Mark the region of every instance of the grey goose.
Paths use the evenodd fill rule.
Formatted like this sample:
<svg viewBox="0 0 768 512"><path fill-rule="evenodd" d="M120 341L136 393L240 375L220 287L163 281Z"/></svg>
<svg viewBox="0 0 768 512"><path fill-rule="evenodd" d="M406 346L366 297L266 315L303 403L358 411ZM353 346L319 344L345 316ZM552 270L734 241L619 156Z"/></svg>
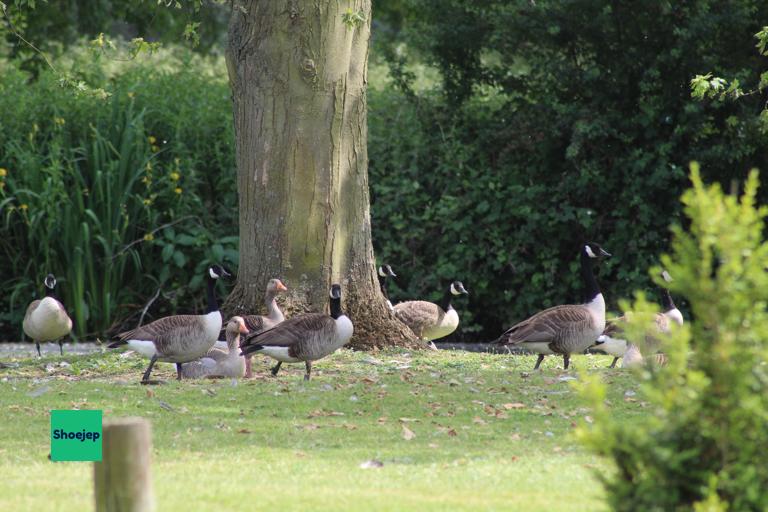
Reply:
<svg viewBox="0 0 768 512"><path fill-rule="evenodd" d="M246 327L250 333L258 333L272 328L285 320L285 318L276 301L276 296L280 293L287 291L288 289L280 279L274 278L268 282L265 293L265 303L267 307L267 315L247 315L243 317ZM252 356L245 356L245 378L252 378Z"/></svg>
<svg viewBox="0 0 768 512"><path fill-rule="evenodd" d="M622 367L631 367L642 363L643 358L638 346L629 342L622 336L624 331L622 324L627 321L627 314L608 321L605 330L598 339L600 343L599 350L615 357L608 368L614 368L619 358L623 358ZM667 287L661 287L662 311L655 316L652 328L659 334L669 334L672 322L682 327L684 321L682 314L675 304ZM647 334L645 340L647 345L652 351L659 349L659 342L653 334ZM665 269L662 273L663 280L670 283L672 278ZM664 360L663 355L657 354L655 359L660 362Z"/></svg>
<svg viewBox="0 0 768 512"><path fill-rule="evenodd" d="M245 359L239 355L240 335L249 333L244 318L240 316L233 316L228 322L225 328L225 332L227 347L226 349L215 347L211 348L201 359L187 363L182 364L182 376L186 378L219 377L229 377L236 378L243 377L246 370Z"/></svg>
<svg viewBox="0 0 768 512"><path fill-rule="evenodd" d="M222 277L231 275L219 265L214 265L208 268L207 285L207 308L204 315L175 315L162 318L145 325L118 335L119 340L108 345L109 349L126 345L151 360L142 378L142 383L148 383L152 368L157 361L176 363L177 379L182 380L181 364L201 358L214 346L222 327L222 319L215 293L215 282Z"/></svg>
<svg viewBox="0 0 768 512"><path fill-rule="evenodd" d="M457 296L469 294L460 281L454 281L448 287L440 304L424 301L409 301L400 303L394 306L394 314L400 321L408 326L419 339L430 342L430 347L436 350L436 347L432 341L446 336L455 331L459 324L459 315L452 305L453 299Z"/></svg>
<svg viewBox="0 0 768 512"><path fill-rule="evenodd" d="M505 331L494 343L507 346L514 345L539 354L534 370L538 370L545 355L563 354L564 368L568 370L571 354L584 352L588 348L596 344L596 340L602 333L605 327L605 302L594 275L593 262L597 259L611 255L597 244L589 242L580 250L580 265L586 303L555 306L539 312Z"/></svg>
<svg viewBox="0 0 768 512"><path fill-rule="evenodd" d="M22 325L24 333L32 339L35 343L38 355L41 357L40 342L58 341L61 356L63 353L63 343L62 338L70 333L72 328L72 322L61 302L54 296L54 290L57 282L53 274L48 274L43 280L46 296L42 299L33 301L28 305Z"/></svg>
<svg viewBox="0 0 768 512"><path fill-rule="evenodd" d="M264 354L278 361L271 371L273 375L277 374L283 362L291 363L305 362L306 371L304 379L308 381L311 377L311 363L332 353L349 341L353 333L353 323L341 310L341 286L334 283L330 290L330 315L315 313L299 315L286 320L271 329L248 335L241 344L242 355L246 356L256 353Z"/></svg>
<svg viewBox="0 0 768 512"><path fill-rule="evenodd" d="M396 275L392 269L390 265L386 264L378 267L378 280L381 292L384 297L385 297L387 306L390 311L394 311L394 308L389 298L387 287L387 277L396 277Z"/></svg>

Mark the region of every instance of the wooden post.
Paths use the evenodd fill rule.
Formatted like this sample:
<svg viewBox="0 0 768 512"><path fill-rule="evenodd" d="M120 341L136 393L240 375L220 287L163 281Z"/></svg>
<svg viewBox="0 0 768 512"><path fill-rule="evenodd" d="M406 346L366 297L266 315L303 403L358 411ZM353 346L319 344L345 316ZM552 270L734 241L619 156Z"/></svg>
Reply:
<svg viewBox="0 0 768 512"><path fill-rule="evenodd" d="M135 417L110 420L103 425L103 438L102 461L94 463L95 503L96 512L150 512L155 510L155 506L150 468L151 456L151 433L149 420Z"/></svg>

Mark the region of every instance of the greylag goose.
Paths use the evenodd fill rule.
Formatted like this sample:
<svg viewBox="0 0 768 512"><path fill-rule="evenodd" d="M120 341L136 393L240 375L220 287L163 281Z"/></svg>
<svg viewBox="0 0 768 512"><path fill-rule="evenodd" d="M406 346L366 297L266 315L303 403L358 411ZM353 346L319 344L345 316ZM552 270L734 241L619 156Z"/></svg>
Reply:
<svg viewBox="0 0 768 512"><path fill-rule="evenodd" d="M243 377L245 373L245 359L239 355L240 335L249 333L243 317L235 316L230 319L225 328L227 346L226 350L216 347L212 348L199 360L182 364L182 377L187 378L218 377L229 377L236 378Z"/></svg>
<svg viewBox="0 0 768 512"><path fill-rule="evenodd" d="M267 306L267 316L255 315L248 315L243 317L246 325L250 333L258 333L272 328L285 320L285 318L276 301L276 296L280 293L287 291L288 289L280 279L273 278L268 282L265 293L265 303ZM249 355L245 357L245 378L252 378L252 356Z"/></svg>

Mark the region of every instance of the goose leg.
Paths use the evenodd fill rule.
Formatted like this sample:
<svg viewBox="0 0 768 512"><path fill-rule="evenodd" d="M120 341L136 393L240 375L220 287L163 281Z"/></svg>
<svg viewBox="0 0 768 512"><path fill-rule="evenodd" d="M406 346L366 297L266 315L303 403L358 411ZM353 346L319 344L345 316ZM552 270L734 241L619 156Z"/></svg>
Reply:
<svg viewBox="0 0 768 512"><path fill-rule="evenodd" d="M276 365L270 369L271 372L273 376L276 376L280 369L282 364L282 361L278 361Z"/></svg>
<svg viewBox="0 0 768 512"><path fill-rule="evenodd" d="M177 375L177 380L181 381L182 379L182 364L180 363L176 363Z"/></svg>
<svg viewBox="0 0 768 512"><path fill-rule="evenodd" d="M609 368L615 368L616 364L619 359L619 357L614 357L614 358Z"/></svg>
<svg viewBox="0 0 768 512"><path fill-rule="evenodd" d="M252 364L251 357L249 356L245 356L245 373L244 377L247 378L252 378Z"/></svg>
<svg viewBox="0 0 768 512"><path fill-rule="evenodd" d="M304 380L308 381L310 380L311 368L311 361L306 361L305 364L306 368L306 372L304 378Z"/></svg>
<svg viewBox="0 0 768 512"><path fill-rule="evenodd" d="M540 365L544 359L544 354L539 354L537 361L535 365L534 370L538 370L540 366Z"/></svg>
<svg viewBox="0 0 768 512"><path fill-rule="evenodd" d="M37 341L35 341L36 349L37 349L38 357L41 357L40 343Z"/></svg>
<svg viewBox="0 0 768 512"><path fill-rule="evenodd" d="M152 369L157 360L157 356L153 355L147 368L142 378L142 382L146 382L149 381L149 377Z"/></svg>
<svg viewBox="0 0 768 512"><path fill-rule="evenodd" d="M63 355L63 340L60 339L58 342L60 349L60 355L64 356Z"/></svg>
<svg viewBox="0 0 768 512"><path fill-rule="evenodd" d="M564 369L566 370L569 368L570 356L569 354L565 354L563 355L564 365Z"/></svg>

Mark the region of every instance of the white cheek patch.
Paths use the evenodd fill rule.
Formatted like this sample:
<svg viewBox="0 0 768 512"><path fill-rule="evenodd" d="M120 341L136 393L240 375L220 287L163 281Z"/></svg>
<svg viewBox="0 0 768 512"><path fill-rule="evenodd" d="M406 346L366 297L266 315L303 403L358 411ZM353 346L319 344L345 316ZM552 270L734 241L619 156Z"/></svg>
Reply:
<svg viewBox="0 0 768 512"><path fill-rule="evenodd" d="M388 276L387 275L384 271L383 267L379 267L378 270L378 275L384 277Z"/></svg>
<svg viewBox="0 0 768 512"><path fill-rule="evenodd" d="M214 271L213 268L209 268L209 274L211 278L216 279L219 277Z"/></svg>
<svg viewBox="0 0 768 512"><path fill-rule="evenodd" d="M592 250L591 249L589 245L585 245L585 250L587 254L590 258L596 258L596 256Z"/></svg>
<svg viewBox="0 0 768 512"><path fill-rule="evenodd" d="M460 293L455 287L453 283L450 286L450 290L453 295L459 295Z"/></svg>
<svg viewBox="0 0 768 512"><path fill-rule="evenodd" d="M672 279L670 274L665 270L662 273L662 277L667 283L672 282Z"/></svg>

